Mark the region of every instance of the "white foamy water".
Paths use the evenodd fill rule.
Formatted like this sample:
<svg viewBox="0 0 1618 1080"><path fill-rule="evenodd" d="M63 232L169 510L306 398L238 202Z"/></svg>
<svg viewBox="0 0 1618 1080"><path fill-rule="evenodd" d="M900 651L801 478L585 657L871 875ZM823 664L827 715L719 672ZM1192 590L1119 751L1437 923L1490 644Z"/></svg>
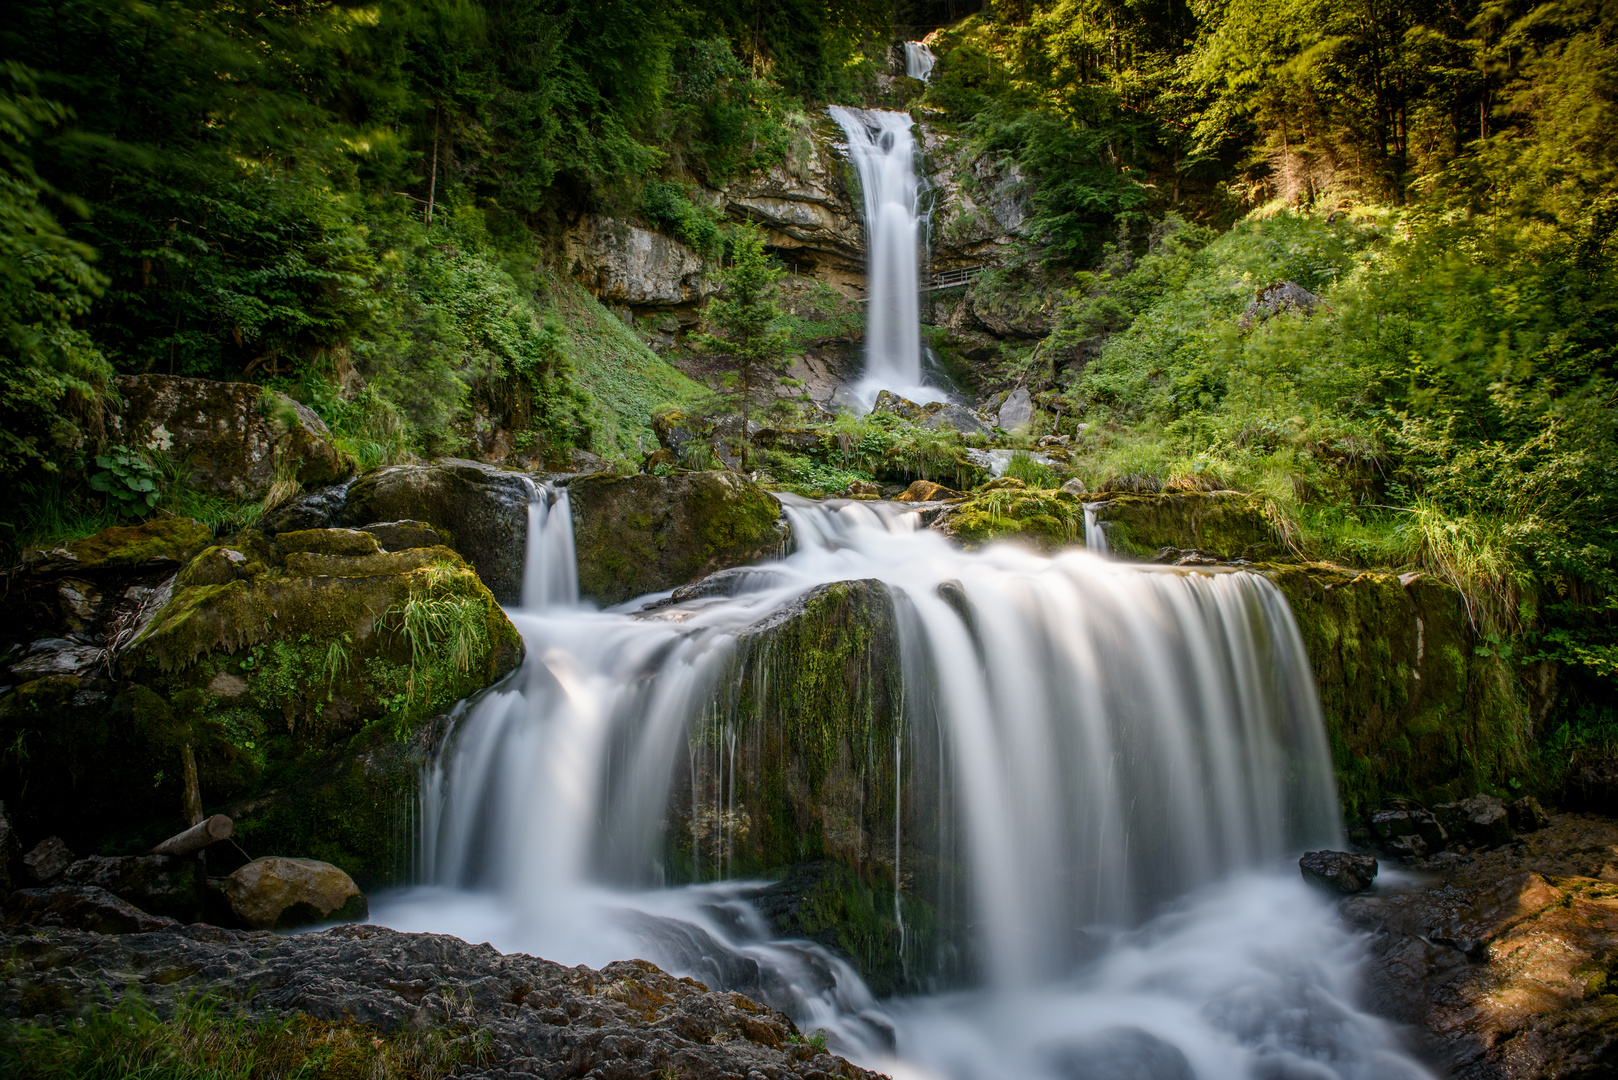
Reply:
<svg viewBox="0 0 1618 1080"><path fill-rule="evenodd" d="M711 985L750 992L829 1034L834 1049L891 1075L959 1078L1402 1078L1428 1075L1401 1051L1392 1029L1354 1007L1361 944L1297 875L1296 852L1340 842L1328 751L1306 659L1284 599L1268 581L1248 573L1159 570L1109 561L1082 549L1049 558L1008 546L963 554L899 505L784 499L798 544L792 556L730 577L722 590L636 616L578 606L573 567L550 565L572 542L562 494L540 489L529 546L535 606L511 613L529 648L522 670L473 704L423 785L422 887L376 901L375 919L401 929L442 931L570 964L642 957ZM724 699L740 635L820 583L881 580L893 597L904 668L906 740L931 733L946 759L931 773L954 812L970 910L960 948L973 957L967 986L948 993L877 1002L849 964L814 943L778 941L747 900L748 882L662 888L671 780L693 753L689 732Z"/></svg>
<svg viewBox="0 0 1618 1080"><path fill-rule="evenodd" d="M868 408L883 388L918 403L948 399L938 388L925 385L922 374L922 346L919 329L923 186L915 170L916 148L912 132L913 121L907 113L833 106L828 110L847 135L849 154L859 177L867 243L867 287L866 370L852 391Z"/></svg>
<svg viewBox="0 0 1618 1080"><path fill-rule="evenodd" d="M917 41L906 41L904 47L907 76L923 81L928 80L936 64L936 56L925 43Z"/></svg>

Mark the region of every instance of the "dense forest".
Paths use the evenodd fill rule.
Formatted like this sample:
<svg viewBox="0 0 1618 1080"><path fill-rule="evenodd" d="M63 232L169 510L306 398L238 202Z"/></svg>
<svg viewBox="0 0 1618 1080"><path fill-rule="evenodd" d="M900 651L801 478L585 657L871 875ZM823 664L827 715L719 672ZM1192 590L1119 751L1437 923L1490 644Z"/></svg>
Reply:
<svg viewBox="0 0 1618 1080"><path fill-rule="evenodd" d="M627 462L651 409L705 394L570 284L556 254L561 230L586 211L634 218L723 260L732 225L691 192L777 164L824 104L875 102L892 43L929 34L939 66L906 100L915 114L1025 176L1032 219L1023 241L983 287L1052 298L1055 330L974 374L984 391L1025 382L1062 431L1090 431L1077 471L1095 487L1126 482L1256 491L1298 554L1356 565L1427 566L1464 588L1480 630L1513 662L1555 659L1569 670L1559 748L1618 733L1618 392L1614 230L1618 225L1618 8L1592 0L1389 4L1306 0L1019 0L876 3L871 0L396 0L229 5L206 0L19 0L2 27L0 467L9 489L6 546L103 523L107 511L85 482L112 466L103 426L118 372L259 381L311 404L362 466L464 449L472 416L490 418L554 459L581 448ZM1314 316L1295 310L1257 325L1242 317L1256 289L1286 280L1325 298ZM845 436L885 454L909 436L882 419L842 421ZM225 518L251 511L191 502L190 512ZM163 461L121 464L163 485Z"/></svg>

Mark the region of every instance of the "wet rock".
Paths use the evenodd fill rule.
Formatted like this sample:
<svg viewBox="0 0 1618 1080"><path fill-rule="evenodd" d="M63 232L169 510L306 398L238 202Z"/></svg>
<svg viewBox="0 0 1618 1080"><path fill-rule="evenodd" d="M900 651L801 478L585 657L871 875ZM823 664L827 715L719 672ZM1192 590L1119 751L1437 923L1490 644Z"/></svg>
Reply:
<svg viewBox="0 0 1618 1080"><path fill-rule="evenodd" d="M1508 819L1512 829L1520 833L1532 832L1542 828L1549 824L1550 816L1533 796L1525 796L1512 803L1508 808Z"/></svg>
<svg viewBox="0 0 1618 1080"><path fill-rule="evenodd" d="M443 459L431 465L393 466L362 476L351 488L337 524L357 529L369 522L411 520L426 523L443 535L446 544L469 562L483 582L501 603L515 604L520 597L527 528L528 482L524 475L460 459Z"/></svg>
<svg viewBox="0 0 1618 1080"><path fill-rule="evenodd" d="M1436 852L1445 849L1449 839L1448 832L1431 811L1410 800L1393 800L1387 808L1372 814L1370 821L1372 829L1381 842L1387 844L1400 837L1416 835L1422 839L1425 852ZM1398 852L1405 855L1408 844Z"/></svg>
<svg viewBox="0 0 1618 1080"><path fill-rule="evenodd" d="M1394 857L1412 860L1423 858L1429 854L1430 850L1424 838L1418 834L1413 833L1391 837L1382 843L1382 848Z"/></svg>
<svg viewBox="0 0 1618 1080"><path fill-rule="evenodd" d="M111 935L153 932L179 926L176 920L147 913L104 889L92 886L53 886L46 888L16 890L7 898L4 909L6 926L58 927Z"/></svg>
<svg viewBox="0 0 1618 1080"><path fill-rule="evenodd" d="M53 638L35 641L29 646L23 659L12 664L10 669L14 679L25 681L60 676L82 676L92 671L104 658L105 650L100 647L70 640Z"/></svg>
<svg viewBox="0 0 1618 1080"><path fill-rule="evenodd" d="M25 871L32 880L42 883L49 882L75 861L76 857L59 837L51 836L41 841L23 857L22 861Z"/></svg>
<svg viewBox="0 0 1618 1080"><path fill-rule="evenodd" d="M701 471L662 477L645 474L624 477L602 474L573 480L569 487L574 523L581 596L612 605L638 595L677 587L724 568L750 563L776 555L787 534L776 499L744 477L724 471Z"/></svg>
<svg viewBox="0 0 1618 1080"><path fill-rule="evenodd" d="M278 460L283 470L290 461L296 480L303 484L330 484L353 473L352 461L334 447L325 425L311 410L287 397L252 384L155 375L116 376L116 385L124 404L110 423L115 441L168 453L186 464L186 481L191 487L241 498L261 498L275 481Z"/></svg>
<svg viewBox="0 0 1618 1080"><path fill-rule="evenodd" d="M251 861L224 879L221 889L235 919L242 927L255 930L282 929L322 922L346 922L362 920L368 915L368 902L348 874L328 863L302 858L266 857Z"/></svg>
<svg viewBox="0 0 1618 1080"><path fill-rule="evenodd" d="M1033 406L1031 397L1026 388L1017 387L1007 398L999 409L997 421L998 426L1005 431L1012 432L1027 426L1033 419Z"/></svg>
<svg viewBox="0 0 1618 1080"><path fill-rule="evenodd" d="M327 527L337 520L346 504L348 493L354 481L348 481L315 489L282 503L259 520L256 527L270 537L284 531Z"/></svg>
<svg viewBox="0 0 1618 1080"><path fill-rule="evenodd" d="M1469 842L1477 845L1494 846L1509 842L1513 835L1508 812L1503 802L1498 798L1484 794L1480 794L1460 803L1464 816L1463 827Z"/></svg>
<svg viewBox="0 0 1618 1080"><path fill-rule="evenodd" d="M278 533L275 539L275 544L282 554L307 553L331 556L358 557L381 554L381 550L377 538L367 531L338 528L325 528Z"/></svg>
<svg viewBox="0 0 1618 1080"><path fill-rule="evenodd" d="M476 1030L481 1049L475 1064L463 1064L454 1075L472 1080L494 1080L520 1076L632 1078L671 1075L708 1080L767 1077L777 1080L878 1080L877 1076L806 1044L788 1017L740 993L713 993L692 979L676 979L644 960L621 961L601 968L569 967L441 935L403 934L377 926L349 925L319 933L279 936L195 925L136 935L104 936L68 930L10 931L0 937L0 949L23 965L0 978L0 1015L15 1016L29 1003L51 1001L51 1023L66 1023L92 1005L108 1006L135 992L164 1014L177 1000L216 996L258 1020L288 1020L301 1015L336 1024L363 1025L384 1033L435 1028L454 1034Z"/></svg>
<svg viewBox="0 0 1618 1080"><path fill-rule="evenodd" d="M1378 872L1378 863L1374 855L1325 850L1305 853L1299 860L1300 870L1305 880L1324 886L1337 893L1347 895L1362 892L1370 888Z"/></svg>
<svg viewBox="0 0 1618 1080"><path fill-rule="evenodd" d="M438 532L425 522L406 520L371 523L361 527L362 531L371 534L385 551L393 552L440 545L443 541Z"/></svg>
<svg viewBox="0 0 1618 1080"><path fill-rule="evenodd" d="M1346 898L1339 907L1349 924L1366 931L1371 958L1365 991L1368 1005L1385 1017L1413 1026L1424 1052L1439 1074L1466 1080L1532 1080L1610 1076L1618 1059L1618 997L1612 994L1614 958L1618 956L1618 822L1567 814L1522 837L1520 843L1455 859L1410 885Z"/></svg>
<svg viewBox="0 0 1618 1080"><path fill-rule="evenodd" d="M965 407L950 403L927 418L922 425L929 430L938 430L942 428L951 428L965 435L981 435L986 437L992 435L992 430Z"/></svg>
<svg viewBox="0 0 1618 1080"><path fill-rule="evenodd" d="M204 893L201 866L197 857L143 856L90 856L72 863L62 871L55 881L56 885L100 888L147 913L187 922L197 921L201 914Z"/></svg>

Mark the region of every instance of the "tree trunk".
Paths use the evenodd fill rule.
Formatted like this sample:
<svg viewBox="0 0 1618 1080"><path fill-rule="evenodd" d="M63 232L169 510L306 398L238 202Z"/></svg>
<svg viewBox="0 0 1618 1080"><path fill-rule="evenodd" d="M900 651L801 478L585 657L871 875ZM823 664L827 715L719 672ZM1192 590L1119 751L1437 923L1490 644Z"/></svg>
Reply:
<svg viewBox="0 0 1618 1080"><path fill-rule="evenodd" d="M429 195L425 216L425 224L431 226L433 217L436 191L436 176L438 169L439 147L439 121L441 106L435 102L435 117Z"/></svg>
<svg viewBox="0 0 1618 1080"><path fill-rule="evenodd" d="M190 824L194 826L203 821L202 805L196 763L192 746L188 743L182 747L185 815Z"/></svg>
<svg viewBox="0 0 1618 1080"><path fill-rule="evenodd" d="M231 838L233 831L233 820L226 815L214 815L171 837L151 849L151 854L174 856L178 857L200 852L214 842Z"/></svg>

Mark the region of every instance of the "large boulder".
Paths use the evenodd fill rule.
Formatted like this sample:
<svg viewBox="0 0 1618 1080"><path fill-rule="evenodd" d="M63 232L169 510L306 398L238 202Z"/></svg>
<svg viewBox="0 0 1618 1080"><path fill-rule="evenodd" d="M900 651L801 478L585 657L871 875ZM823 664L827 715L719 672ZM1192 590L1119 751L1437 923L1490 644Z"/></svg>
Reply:
<svg viewBox="0 0 1618 1080"><path fill-rule="evenodd" d="M285 929L321 922L362 922L368 915L368 901L347 873L332 864L310 859L265 856L247 863L225 878L220 889L234 919L243 928L253 930Z"/></svg>
<svg viewBox="0 0 1618 1080"><path fill-rule="evenodd" d="M1347 895L1362 892L1370 888L1379 869L1375 856L1328 850L1306 852L1299 860L1300 871L1305 880L1325 888L1336 895Z"/></svg>
<svg viewBox="0 0 1618 1080"><path fill-rule="evenodd" d="M624 477L603 473L573 480L569 486L574 523L581 596L606 605L679 586L718 570L754 562L779 554L787 534L776 499L744 477L725 471L702 471L662 477L646 474Z"/></svg>
<svg viewBox="0 0 1618 1080"><path fill-rule="evenodd" d="M330 431L312 411L290 398L253 384L155 375L117 376L115 385L124 403L111 419L111 436L131 446L168 453L185 463L187 483L201 490L243 498L260 498L279 480L315 485L335 482L353 472L352 461L332 444Z"/></svg>
<svg viewBox="0 0 1618 1080"><path fill-rule="evenodd" d="M409 520L429 525L443 536L444 542L468 561L499 602L513 605L520 599L527 530L527 514L531 481L525 475L465 460L444 459L429 465L388 467L363 476L348 489L343 508L331 523L360 528L368 524Z"/></svg>

